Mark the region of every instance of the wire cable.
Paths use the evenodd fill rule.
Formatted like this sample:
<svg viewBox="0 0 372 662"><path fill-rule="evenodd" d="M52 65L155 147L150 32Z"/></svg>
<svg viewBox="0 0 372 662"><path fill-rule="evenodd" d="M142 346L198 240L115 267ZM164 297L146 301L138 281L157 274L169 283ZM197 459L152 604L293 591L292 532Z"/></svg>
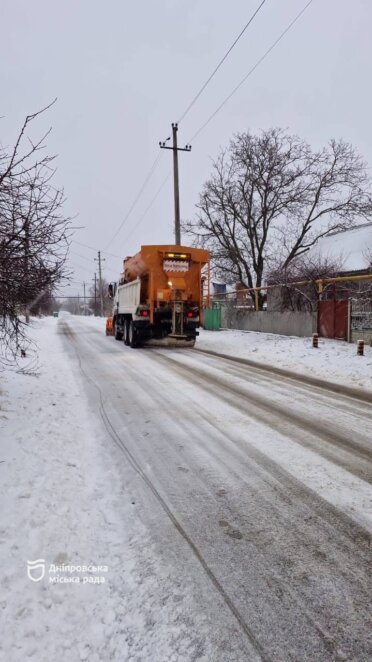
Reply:
<svg viewBox="0 0 372 662"><path fill-rule="evenodd" d="M78 241L74 239L71 240L71 241L76 244L83 247L93 251L97 253L99 249L96 247L94 247ZM111 253L107 251L104 251L106 255L117 258L121 259L121 257L115 254Z"/></svg>
<svg viewBox="0 0 372 662"><path fill-rule="evenodd" d="M231 52L248 28L264 4L265 4L266 0L262 0L262 1L250 18L234 41L217 65L209 77L202 86L198 92L194 97L185 110L178 121L178 124L184 119L201 95L227 58Z"/></svg>
<svg viewBox="0 0 372 662"><path fill-rule="evenodd" d="M253 73L279 43L300 18L313 1L314 0L310 0L307 3L291 22L280 35L258 60L250 70L232 91L223 101L191 138L189 142L190 144L201 133L212 120L238 90Z"/></svg>
<svg viewBox="0 0 372 662"><path fill-rule="evenodd" d="M259 59L245 76L196 132L188 142L190 143L196 139L218 113L274 49L300 18L314 0L309 0L307 3ZM186 116L201 95L233 49L254 19L267 0L263 0L252 15L235 40L198 92L187 107L178 121L179 124ZM141 196L159 163L162 153L159 153L151 167L133 202L123 220L106 246L104 252L107 249L118 235L137 204ZM169 178L169 173L138 222L132 229L126 237L126 241L139 226L156 200L161 191Z"/></svg>
<svg viewBox="0 0 372 662"><path fill-rule="evenodd" d="M86 266L85 265L77 264L70 259L69 259L67 265L72 268L73 273L74 273L78 270L82 270L89 273L91 276L94 272L94 268L90 269Z"/></svg>
<svg viewBox="0 0 372 662"><path fill-rule="evenodd" d="M76 252L69 249L69 255L73 255L89 262L92 263L94 258L89 258L80 254L76 253Z"/></svg>
<svg viewBox="0 0 372 662"><path fill-rule="evenodd" d="M137 223L128 234L127 236L126 234L125 240L128 241L129 237L131 237L134 231L138 229L139 226L142 222L150 209L155 202L164 187L167 182L169 178L171 173L169 171L166 177L163 181L161 185L152 199L142 215Z"/></svg>
<svg viewBox="0 0 372 662"><path fill-rule="evenodd" d="M267 0L262 0L259 5L249 19L217 65L211 74L191 101L178 121L179 124L184 119L218 71L233 49L251 24ZM107 246L111 245L110 244L120 231L133 209L144 189L147 183L159 161L159 156L155 161L149 173L134 202L128 212L121 225ZM168 174L136 225L136 226L132 228L126 237L126 241L131 237L133 233L144 219L150 209L168 180L171 173Z"/></svg>
<svg viewBox="0 0 372 662"><path fill-rule="evenodd" d="M81 264L77 264L70 259L69 259L67 263L68 266L72 267L73 272L76 273L77 270L82 270L86 272L91 274L91 276L93 276L95 271L95 269L93 265L91 269L86 266ZM113 273L117 274L116 270L113 269L109 267L103 265L102 268L102 272L109 271Z"/></svg>
<svg viewBox="0 0 372 662"><path fill-rule="evenodd" d="M182 115L178 123L183 120L222 65L238 42L246 31L266 1L267 0L262 0L257 8L241 31L215 68L212 73L192 100ZM105 245L104 252L108 248L120 232L139 200L146 186L157 166L162 154L158 154L138 193L123 220L108 243ZM163 183L147 209L145 215L162 189L165 183ZM144 217L141 217L139 223L141 222Z"/></svg>
<svg viewBox="0 0 372 662"><path fill-rule="evenodd" d="M105 246L104 251L110 246L119 233L135 207L154 172L160 160L162 153L160 152L157 156L150 169L133 202L121 223L110 240Z"/></svg>

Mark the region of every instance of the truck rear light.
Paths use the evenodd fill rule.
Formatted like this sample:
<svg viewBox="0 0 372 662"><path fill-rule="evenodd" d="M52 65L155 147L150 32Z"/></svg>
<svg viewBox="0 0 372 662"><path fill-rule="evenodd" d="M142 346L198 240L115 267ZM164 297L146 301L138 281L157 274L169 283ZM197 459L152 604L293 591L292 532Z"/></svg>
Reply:
<svg viewBox="0 0 372 662"><path fill-rule="evenodd" d="M188 318L197 318L199 314L199 309L196 307L191 310L187 311L186 316Z"/></svg>
<svg viewBox="0 0 372 662"><path fill-rule="evenodd" d="M137 311L137 315L141 316L142 317L149 317L149 310L145 309L141 309Z"/></svg>
<svg viewBox="0 0 372 662"><path fill-rule="evenodd" d="M184 260L188 260L188 262L191 258L191 255L186 253L170 252L166 252L165 254L165 258L168 259Z"/></svg>

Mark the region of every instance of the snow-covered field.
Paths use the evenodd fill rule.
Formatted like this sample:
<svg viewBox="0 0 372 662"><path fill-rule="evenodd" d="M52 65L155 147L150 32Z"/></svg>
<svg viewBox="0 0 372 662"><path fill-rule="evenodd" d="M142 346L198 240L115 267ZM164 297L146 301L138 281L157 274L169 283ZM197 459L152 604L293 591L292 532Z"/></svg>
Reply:
<svg viewBox="0 0 372 662"><path fill-rule="evenodd" d="M291 337L250 331L227 330L213 331L201 330L196 347L202 349L215 351L287 369L294 372L320 378L353 387L366 389L372 391L372 348L365 345L365 353L363 357L357 355L356 345L345 342L320 338L318 349L312 348L312 338Z"/></svg>

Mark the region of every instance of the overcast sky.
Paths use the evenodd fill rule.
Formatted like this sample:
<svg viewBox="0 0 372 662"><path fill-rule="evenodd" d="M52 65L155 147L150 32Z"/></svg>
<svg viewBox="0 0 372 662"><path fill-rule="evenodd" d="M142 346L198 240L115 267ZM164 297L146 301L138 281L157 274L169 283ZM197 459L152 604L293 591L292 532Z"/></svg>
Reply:
<svg viewBox="0 0 372 662"><path fill-rule="evenodd" d="M4 145L13 143L25 115L36 111L58 96L58 101L48 115L32 127L32 137L40 136L46 125L54 128L48 140L48 153L58 155L55 184L66 188L66 214L78 216L74 224L85 227L74 234L76 241L104 251L104 275L111 281L120 273L122 258L136 252L141 244L173 243L173 182L170 176L149 211L143 215L173 165L171 152L163 150L159 162L140 199L115 239L111 240L129 210L159 151L158 141L169 137L171 123L177 120L259 4L261 0L144 0L140 2L121 0L0 0L1 11L0 74L1 78L0 139ZM180 154L181 218L193 218L199 191L211 170L211 161L235 132L276 126L285 127L319 147L332 137L341 137L353 143L372 166L371 118L372 0L314 0L295 26L192 144L191 154ZM267 0L261 11L178 129L180 146L186 143L307 2L304 0ZM82 281L91 282L95 270L94 251L73 242L70 263L74 271L72 286L63 290L72 294L82 291Z"/></svg>

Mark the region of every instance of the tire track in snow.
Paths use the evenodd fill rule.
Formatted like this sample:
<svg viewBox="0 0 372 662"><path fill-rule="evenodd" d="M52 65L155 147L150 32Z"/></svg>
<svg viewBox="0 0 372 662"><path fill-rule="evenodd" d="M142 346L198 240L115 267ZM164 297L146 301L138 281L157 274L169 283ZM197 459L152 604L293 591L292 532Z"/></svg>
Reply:
<svg viewBox="0 0 372 662"><path fill-rule="evenodd" d="M305 433L309 432L313 437L300 438L296 435L295 440L305 447L311 448L334 463L367 482L372 484L372 450L364 445L354 441L344 434L330 429L330 425L291 411L289 404L281 404L251 391L247 391L235 384L226 381L226 378L208 374L201 367L190 366L178 360L154 350L148 357L151 359L174 365L180 374L189 381L201 385L211 393L216 394L216 388L229 397L229 404L247 414L247 402L254 405L259 411L251 412L251 414L276 431L280 431L287 436L293 436L287 426L283 427L284 422ZM339 449L353 455L347 461L337 453ZM336 447L336 452L328 450L319 440ZM355 462L355 453L358 457L359 463ZM211 367L216 369L216 365Z"/></svg>
<svg viewBox="0 0 372 662"><path fill-rule="evenodd" d="M217 591L218 591L228 608L239 624L250 643L255 649L263 662L272 662L271 658L265 653L264 649L253 633L216 576L191 538L172 511L151 480L143 470L130 450L113 427L106 412L102 391L98 384L87 374L82 365L81 357L75 343L74 342L74 346L80 370L85 379L97 390L100 403L100 414L104 425L108 433L118 448L123 452L133 469L140 477L151 491L161 507L171 521L175 528L188 545ZM75 340L74 335L67 323L64 322L62 327L66 332L67 337L71 340Z"/></svg>
<svg viewBox="0 0 372 662"><path fill-rule="evenodd" d="M271 461L271 460L262 454L261 455L262 457L256 454L254 458L255 460L261 460L266 469L271 469L272 474L279 478L278 469L281 473L280 479L282 483L282 494L286 491L287 495L291 493L293 487L292 483L298 483L301 487L301 493L296 493L296 490L293 491L293 495L301 497L304 502L307 501L309 507L313 508L313 500L311 497L311 490L308 490L303 484L296 480L288 474L280 469L276 463ZM308 611L306 608L306 603L304 603L299 594L293 593L293 590L290 591L292 597L293 603L294 608L296 604L298 610L303 610L306 614L306 616L311 624L312 624L313 628L317 630L319 634L323 639L325 647L331 657L326 657L322 659L334 659L332 652L332 641L330 640L330 636L327 631L327 627L323 628L321 624L317 624L316 619L317 615L315 610L313 615L308 613ZM272 590L274 594L278 591L280 592L287 591L287 587L285 585L285 577L281 576L275 576L275 573L270 572L270 568L268 566L267 571L267 575L273 583ZM332 508L328 502L324 502L325 507L327 514L332 512L337 519L340 515L336 508ZM116 351L116 349L120 350L120 347L112 345L113 350L115 346L115 351L113 351L110 357L115 363L115 358L120 355L120 351ZM129 376L132 380L134 374L136 373L136 367L137 362L136 361L129 366L130 373L132 370L132 375L129 374ZM94 384L95 388L99 389L101 402L104 408L103 394L100 390L96 383L87 376L88 381ZM114 438L116 433L115 429L112 429L110 435L113 439L117 446L121 440L118 434L116 439ZM220 389L214 389L210 392L217 398L221 397ZM108 417L105 408L101 412L102 417L106 416L107 421L106 422L109 427L111 423ZM358 543L357 542L365 548L366 540L362 538L359 540L354 540L354 544ZM152 349L151 352L146 352L146 362L148 358L149 359L154 358L154 353ZM318 494L312 494L315 499L316 503L320 504L322 501ZM337 545L342 541L342 537L340 540L340 536L336 536L335 540L335 544ZM129 368L127 363L126 367L124 361L122 365L123 369L123 377L124 375L124 370ZM205 384L201 381L201 388L205 389ZM265 553L265 559L267 563L270 560ZM350 520L348 523L346 516L344 524L350 524ZM246 622L243 617L237 609L238 614L240 615L244 622ZM353 526L354 533L358 528L357 526ZM122 452L126 454L123 448L119 446ZM246 414L246 406L242 409ZM292 479L292 482L288 482L288 477ZM157 371L149 370L151 374ZM177 415L179 415L181 411L177 411ZM262 657L263 660L268 658L266 654L266 658ZM189 374L191 369L187 368ZM176 521L179 522L179 518L176 518ZM130 454L130 449L126 447ZM142 471L140 465L138 465L141 471ZM284 603L282 608L286 609L285 608ZM221 586L222 589L225 590L222 585ZM234 615L236 617L233 611L230 609ZM109 373L109 366L107 366L108 370ZM166 506L167 505L165 500L164 502ZM142 380L144 375L142 373ZM324 624L326 627L326 620ZM172 518L169 519L173 522ZM200 550L195 546L198 551ZM208 563L207 565L208 569L209 567ZM233 607L234 605L233 601L232 603ZM141 361L139 365L141 366ZM138 378L141 376L139 374ZM167 513L167 514L169 518L169 514ZM134 353L132 356L134 357ZM132 453L132 457L134 457ZM258 465L260 462L258 461ZM160 497L162 499L161 494ZM97 347L98 349L98 342Z"/></svg>
<svg viewBox="0 0 372 662"><path fill-rule="evenodd" d="M259 373L268 373L272 376L280 376L293 381L305 385L322 389L328 392L332 392L347 397L354 398L366 403L372 404L372 392L365 390L346 386L333 382L329 382L323 379L299 373L277 366L221 353L205 349L193 348L196 352L225 360L247 366Z"/></svg>

